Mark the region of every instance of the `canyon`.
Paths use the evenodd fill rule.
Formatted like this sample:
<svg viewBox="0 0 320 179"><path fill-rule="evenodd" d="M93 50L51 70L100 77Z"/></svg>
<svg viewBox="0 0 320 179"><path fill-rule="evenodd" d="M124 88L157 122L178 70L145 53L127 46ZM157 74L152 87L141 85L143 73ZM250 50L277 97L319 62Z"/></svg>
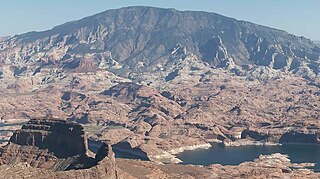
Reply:
<svg viewBox="0 0 320 179"><path fill-rule="evenodd" d="M217 165L205 167L183 166L172 164L180 162L174 155L182 151L210 147L212 143L221 143L227 146L252 145L275 145L292 142L319 145L320 141L320 47L309 39L293 35L284 31L230 18L214 13L186 11L148 7L128 7L103 12L77 21L72 21L42 32L30 32L0 39L0 123L7 124L50 116L61 120L53 122L45 120L31 120L18 132L13 132L17 127L12 129L4 128L7 133L0 132L1 139L9 140L9 144L3 144L0 155L17 152L20 160L28 164L19 164L16 156L8 156L3 163L2 169L17 167L24 171L29 169L37 173L48 173L48 176L62 177L62 175L73 176L73 172L67 171L59 165L73 168L67 163L74 160L78 162L79 172L100 170L100 165L95 165L89 162L97 163L93 156L89 157L86 141L87 136L90 140L106 143L116 149L149 161L115 159L110 156L106 163L110 166L119 163L119 170L125 170L129 164L146 172L150 178L152 172L166 176L174 175L170 167L176 168L186 175L188 169L201 173L223 172L237 176L233 171L238 167L260 167L263 174L272 175L273 170L267 171L263 168L265 160L280 160L287 167L291 165L284 156L265 157L233 167ZM80 150L65 156L54 156L54 145L69 146L76 136ZM53 125L61 126L56 132ZM67 130L70 125L74 127L72 131ZM286 175L300 176L292 172ZM51 140L61 138L58 143Z"/></svg>
<svg viewBox="0 0 320 179"><path fill-rule="evenodd" d="M294 164L284 155L278 153L266 156L260 155L259 158L252 162L245 162L237 166L223 166L218 164L206 166L180 165L172 164L155 164L154 162L137 160L121 159L116 159L109 143L102 143L95 154L88 150L86 133L81 125L75 123L71 123L64 120L46 117L46 118L31 119L19 130L15 131L8 144L0 148L0 178L11 179L28 178L68 178L72 177L89 179L90 178L155 178L207 178L256 177L260 176L271 177L285 177L296 178L303 177L316 178L320 176L305 167L313 164Z"/></svg>

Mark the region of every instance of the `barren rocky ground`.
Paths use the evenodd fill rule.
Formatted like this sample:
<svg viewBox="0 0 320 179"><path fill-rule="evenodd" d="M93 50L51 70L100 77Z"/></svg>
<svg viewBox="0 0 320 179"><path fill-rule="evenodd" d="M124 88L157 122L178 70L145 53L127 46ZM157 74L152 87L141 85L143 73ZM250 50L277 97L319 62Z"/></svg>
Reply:
<svg viewBox="0 0 320 179"><path fill-rule="evenodd" d="M10 139L10 143L0 148L0 178L8 179L25 178L29 179L38 178L68 178L72 177L89 179L90 178L193 178L233 178L237 177L246 178L302 178L319 178L319 175L304 167L315 165L309 163L295 164L291 163L287 156L276 153L268 156L261 156L253 162L245 162L237 166L223 166L218 164L207 166L200 166L169 164L155 164L154 162L137 160L121 159L115 159L114 154L110 145L106 143L102 143L96 154L93 153L88 150L87 137L82 126L62 120L50 118L31 119L19 130L15 131L13 135Z"/></svg>
<svg viewBox="0 0 320 179"><path fill-rule="evenodd" d="M21 119L29 119L35 117L52 116L81 124L88 130L90 140L107 141L120 150L130 152L153 161L169 163L178 162L172 154L188 149L210 146L209 142L221 142L228 145L269 144L292 142L319 144L320 140L319 128L320 110L320 48L308 39L290 34L286 32L226 17L212 13L184 11L144 7L130 7L105 12L76 21L67 23L43 32L33 32L0 39L0 122L11 123Z"/></svg>

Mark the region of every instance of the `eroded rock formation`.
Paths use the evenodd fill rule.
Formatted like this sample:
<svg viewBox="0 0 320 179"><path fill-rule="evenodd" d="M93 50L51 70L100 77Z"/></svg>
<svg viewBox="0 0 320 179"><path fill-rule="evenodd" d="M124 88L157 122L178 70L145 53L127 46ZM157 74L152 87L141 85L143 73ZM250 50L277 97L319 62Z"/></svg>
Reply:
<svg viewBox="0 0 320 179"><path fill-rule="evenodd" d="M81 126L61 120L48 119L32 119L25 125L19 131L15 132L8 145L0 148L0 178L9 179L58 178L74 178L85 179L96 178L94 179L117 178L121 179L136 178L223 178L246 177L264 177L269 178L276 177L283 178L287 177L292 178L318 178L320 175L303 168L314 164L292 164L286 155L276 154L268 156L261 156L253 162L247 162L243 163L238 166L223 166L218 164L207 166L199 166L168 164L161 165L148 161L121 159L116 159L110 145L103 143L98 150L94 158L87 155L88 151L85 143L86 137ZM85 152L74 146L65 145L62 141L73 141L74 144L83 144ZM55 136L55 140L51 140L50 135ZM38 134L42 134L42 138L37 138ZM60 148L59 151L53 149ZM55 134L57 132L62 135ZM59 156L55 156L59 153Z"/></svg>
<svg viewBox="0 0 320 179"><path fill-rule="evenodd" d="M298 136L299 142L310 141L315 142L320 126L319 49L311 40L289 34L283 31L229 18L212 13L183 11L145 7L130 7L105 12L77 21L65 24L44 32L33 32L0 39L0 121L11 123L18 119L27 119L48 114L86 125L91 140L107 140L114 146L140 154L149 159L163 159L178 151L203 146L207 147L209 142L222 142L228 145L262 144L292 141ZM83 157L73 157L78 151L84 157L85 142L77 143L79 150L73 151L68 139L63 137L70 134L69 129L64 132L50 128L51 124L40 124L29 124L11 138L11 144L2 150L6 153L17 153L26 152L31 158L8 156L5 162L14 161L27 161L30 165L60 170L69 166L83 168ZM72 157L65 162L60 162L59 153L50 143L54 138L64 138L57 142L65 145L65 150L72 153L65 156ZM63 167L55 167L57 163L63 163ZM32 162L37 156L41 162ZM74 165L68 164L74 160ZM18 144L27 145L22 147Z"/></svg>
<svg viewBox="0 0 320 179"><path fill-rule="evenodd" d="M104 143L99 150L95 158L90 157L90 152L87 145L87 139L82 126L62 120L47 118L43 119L32 119L19 130L14 133L8 144L0 149L0 165L6 166L15 165L22 167L26 167L24 173L29 178L36 178L40 177L47 178L68 178L72 177L83 178L116 178L115 159L111 146ZM9 177L26 177L24 176L19 176L19 172Z"/></svg>
<svg viewBox="0 0 320 179"><path fill-rule="evenodd" d="M12 143L24 146L32 146L37 147L41 149L47 149L51 152L55 153L56 156L67 157L76 155L80 155L84 156L88 150L87 137L86 137L82 126L78 124L68 122L64 120L53 119L47 118L49 119L32 119L19 130L14 133L9 142Z"/></svg>

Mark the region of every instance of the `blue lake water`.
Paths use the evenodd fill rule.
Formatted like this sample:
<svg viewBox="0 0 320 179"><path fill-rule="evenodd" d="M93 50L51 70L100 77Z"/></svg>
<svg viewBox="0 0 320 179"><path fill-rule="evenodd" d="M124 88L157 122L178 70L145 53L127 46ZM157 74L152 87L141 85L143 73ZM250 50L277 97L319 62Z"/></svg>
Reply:
<svg viewBox="0 0 320 179"><path fill-rule="evenodd" d="M292 163L306 163L304 162L316 163L316 166L314 168L316 172L320 172L320 145L305 145L289 144L285 144L281 146L251 146L229 147L225 147L219 144L217 144L209 149L202 149L191 151L186 151L177 155L177 157L183 161L181 164L207 165L213 164L232 165L237 165L243 162L248 161L252 161L257 158L258 158L260 154L266 155L270 154L275 153L287 154Z"/></svg>

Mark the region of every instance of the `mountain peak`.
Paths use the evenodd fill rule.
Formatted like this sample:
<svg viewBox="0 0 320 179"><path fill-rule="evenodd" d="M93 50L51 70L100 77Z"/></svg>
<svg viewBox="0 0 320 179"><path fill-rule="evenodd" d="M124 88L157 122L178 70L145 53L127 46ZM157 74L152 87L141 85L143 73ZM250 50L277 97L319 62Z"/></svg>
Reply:
<svg viewBox="0 0 320 179"><path fill-rule="evenodd" d="M164 66L168 63L177 44L184 47L184 51L195 56L209 65L217 67L223 62L231 61L240 66L249 65L266 66L278 70L287 71L296 74L300 68L308 69L307 77L314 78L319 72L319 50L311 40L302 37L298 37L281 30L270 28L208 12L194 11L180 11L173 9L168 9L140 6L134 6L117 9L108 10L92 16L66 23L44 32L31 32L0 41L1 52L6 53L7 49L19 47L24 49L18 57L9 56L4 60L13 62L20 58L19 64L34 64L44 65L39 62L38 54L43 52L47 54L54 53L51 60L59 66L72 66L79 64L90 63L90 69L99 68L107 65L109 69L113 68L111 64L117 64L116 69L120 69L122 73L152 71L160 66ZM71 65L67 61L72 61Z"/></svg>

